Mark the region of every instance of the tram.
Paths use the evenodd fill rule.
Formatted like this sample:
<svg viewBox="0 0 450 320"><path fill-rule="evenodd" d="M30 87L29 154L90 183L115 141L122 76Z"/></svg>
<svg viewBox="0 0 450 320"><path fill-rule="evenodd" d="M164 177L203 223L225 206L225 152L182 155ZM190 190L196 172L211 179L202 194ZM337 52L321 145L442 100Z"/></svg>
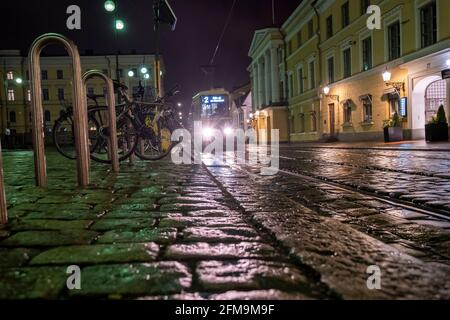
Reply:
<svg viewBox="0 0 450 320"><path fill-rule="evenodd" d="M214 89L212 90L204 91L197 94L193 97L192 106L192 115L191 119L194 121L202 121L202 132L204 140L211 140L217 130L221 131L224 137L233 134L233 122L231 108L231 96L229 92L224 89Z"/></svg>

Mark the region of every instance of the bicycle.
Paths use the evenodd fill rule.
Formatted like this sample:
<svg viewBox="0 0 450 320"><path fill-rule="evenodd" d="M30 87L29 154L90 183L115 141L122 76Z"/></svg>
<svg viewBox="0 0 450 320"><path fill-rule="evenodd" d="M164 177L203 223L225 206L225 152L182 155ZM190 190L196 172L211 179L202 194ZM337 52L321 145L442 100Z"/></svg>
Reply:
<svg viewBox="0 0 450 320"><path fill-rule="evenodd" d="M143 86L139 83L139 92L131 100L127 94L128 88L122 84L115 82L115 88L121 98L125 103L116 106L117 118L117 132L119 145L120 161L128 159L133 153L143 160L158 160L167 156L175 145L171 140L172 131L183 127L175 118L173 108L166 103L166 99L178 93L177 87L168 92L165 96L153 102L138 101L136 97L141 96L143 101ZM99 106L96 98L103 98L103 95L88 95L89 99L95 102L95 106L89 108L88 112L89 126L89 139L91 158L95 161L106 164L110 163L108 146L109 136L109 128L107 120L107 107ZM73 115L71 107L62 112L61 116L54 124L53 137L56 148L65 158L75 159L73 131Z"/></svg>

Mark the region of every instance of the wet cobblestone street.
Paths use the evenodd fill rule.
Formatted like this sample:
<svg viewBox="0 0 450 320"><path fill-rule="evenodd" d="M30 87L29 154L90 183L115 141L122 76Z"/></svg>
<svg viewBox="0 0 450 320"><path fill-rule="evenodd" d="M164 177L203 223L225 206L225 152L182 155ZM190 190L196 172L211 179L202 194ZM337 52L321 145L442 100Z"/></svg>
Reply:
<svg viewBox="0 0 450 320"><path fill-rule="evenodd" d="M76 188L74 165L53 152L48 153L49 189L34 188L32 153L27 151L5 152L3 156L10 223L0 231L0 299L58 298L165 299L333 299L381 298L385 299L450 298L450 223L447 219L434 216L355 190L343 188L356 182L364 181L378 192L389 186L402 189L402 194L388 195L396 199L408 194L429 192L428 198L442 203L422 202L444 213L450 188L450 178L442 174L448 167L447 154L438 152L417 157L405 157L404 164L391 161L390 151L366 151L379 153L372 163L358 163L358 152L282 148L281 173L272 177L264 177L258 174L260 167L238 167L214 163L209 165L175 166L169 160L145 163L123 164L119 175L108 172L107 167L93 164L90 187L84 189ZM67 268L71 265L81 266L81 290L67 290ZM382 290L369 290L366 284L368 267L373 265L381 269ZM325 178L344 185L340 187L321 180ZM416 198L403 198L412 205L418 203ZM422 179L433 179L431 187L427 185ZM407 168L413 169L414 173L406 173Z"/></svg>

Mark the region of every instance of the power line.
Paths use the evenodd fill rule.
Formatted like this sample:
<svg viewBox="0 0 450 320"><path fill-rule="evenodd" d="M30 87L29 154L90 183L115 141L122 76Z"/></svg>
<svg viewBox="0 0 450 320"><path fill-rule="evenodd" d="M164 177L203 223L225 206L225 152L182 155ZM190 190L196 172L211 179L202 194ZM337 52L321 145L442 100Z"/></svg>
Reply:
<svg viewBox="0 0 450 320"><path fill-rule="evenodd" d="M224 36L232 17L233 12L236 4L237 0L234 0L230 11L224 27L223 29L217 45L209 65L213 65L215 58L218 52L219 48Z"/></svg>

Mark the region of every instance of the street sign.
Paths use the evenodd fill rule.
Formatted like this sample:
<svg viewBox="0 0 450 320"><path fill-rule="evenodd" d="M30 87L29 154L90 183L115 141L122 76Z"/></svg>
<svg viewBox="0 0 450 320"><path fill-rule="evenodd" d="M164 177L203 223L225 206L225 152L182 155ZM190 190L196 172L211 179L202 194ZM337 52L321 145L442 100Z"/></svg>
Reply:
<svg viewBox="0 0 450 320"><path fill-rule="evenodd" d="M450 69L446 69L442 71L442 79L450 79Z"/></svg>

